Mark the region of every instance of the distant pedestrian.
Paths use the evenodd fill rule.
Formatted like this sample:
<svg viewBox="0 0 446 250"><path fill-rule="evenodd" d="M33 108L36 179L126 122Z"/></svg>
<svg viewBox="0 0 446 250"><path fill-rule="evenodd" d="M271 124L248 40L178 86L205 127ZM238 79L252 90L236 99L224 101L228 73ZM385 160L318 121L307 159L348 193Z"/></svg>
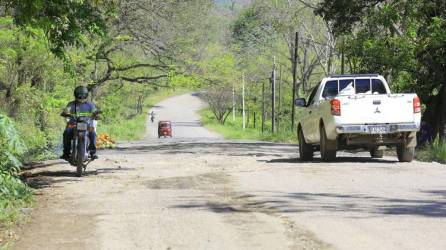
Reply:
<svg viewBox="0 0 446 250"><path fill-rule="evenodd" d="M155 114L153 110L152 110L150 114L150 118L152 123L153 123L155 118Z"/></svg>

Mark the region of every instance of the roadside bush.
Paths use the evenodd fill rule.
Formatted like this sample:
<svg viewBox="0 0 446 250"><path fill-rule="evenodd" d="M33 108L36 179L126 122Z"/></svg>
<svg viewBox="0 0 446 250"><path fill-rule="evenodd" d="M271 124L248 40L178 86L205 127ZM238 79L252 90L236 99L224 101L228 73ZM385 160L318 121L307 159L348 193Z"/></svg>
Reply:
<svg viewBox="0 0 446 250"><path fill-rule="evenodd" d="M11 119L4 115L0 115L0 168L2 172L6 172L12 174L16 174L19 169L21 164L18 157L26 152L26 147L23 142L20 138L18 132L17 132Z"/></svg>
<svg viewBox="0 0 446 250"><path fill-rule="evenodd" d="M434 142L430 144L429 144L418 150L417 154L417 158L420 160L425 161L436 161L445 164L446 162L446 144L444 143L440 143L438 140Z"/></svg>
<svg viewBox="0 0 446 250"><path fill-rule="evenodd" d="M15 128L14 127L14 122L6 116L0 114L0 222L4 222L13 218L16 213L15 210L30 201L31 197L31 190L17 178L17 174L20 169L21 165L20 157L26 152L26 147Z"/></svg>

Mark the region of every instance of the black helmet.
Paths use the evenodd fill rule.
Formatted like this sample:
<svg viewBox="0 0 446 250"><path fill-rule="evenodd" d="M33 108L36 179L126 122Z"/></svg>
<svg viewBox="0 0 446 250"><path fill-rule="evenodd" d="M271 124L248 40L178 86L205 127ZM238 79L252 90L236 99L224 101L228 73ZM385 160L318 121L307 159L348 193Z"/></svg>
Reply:
<svg viewBox="0 0 446 250"><path fill-rule="evenodd" d="M74 92L74 96L77 101L85 102L88 96L89 91L88 91L87 87L83 86L79 86L75 88Z"/></svg>

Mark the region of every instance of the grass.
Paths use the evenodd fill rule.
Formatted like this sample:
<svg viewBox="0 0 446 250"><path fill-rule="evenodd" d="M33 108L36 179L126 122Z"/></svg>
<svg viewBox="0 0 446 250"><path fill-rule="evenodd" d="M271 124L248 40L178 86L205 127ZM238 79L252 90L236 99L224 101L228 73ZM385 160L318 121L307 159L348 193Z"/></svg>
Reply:
<svg viewBox="0 0 446 250"><path fill-rule="evenodd" d="M249 140L264 141L276 142L289 143L297 143L297 137L295 133L290 130L283 130L279 133L271 133L271 129L268 123L265 130L262 134L260 127L260 121L256 128L253 127L251 122L250 127L242 129L242 118L237 116L235 122L232 121L232 117L228 117L228 118L224 125L220 124L215 118L211 111L207 108L200 111L201 120L206 128L207 128L222 135L227 139Z"/></svg>
<svg viewBox="0 0 446 250"><path fill-rule="evenodd" d="M147 111L151 108L164 99L172 96L184 94L193 91L185 88L178 88L174 89L165 89L154 93L148 96L141 115L132 116L131 119L122 120L118 122L110 123L98 123L98 134L105 133L111 136L114 140L119 141L130 141L142 139L145 133L147 118L148 118Z"/></svg>
<svg viewBox="0 0 446 250"><path fill-rule="evenodd" d="M4 197L0 198L0 223L3 227L7 227L15 222L20 215L20 211L19 213L20 208L27 207L31 206L32 202L31 194L30 193L27 197L13 198L8 197Z"/></svg>
<svg viewBox="0 0 446 250"><path fill-rule="evenodd" d="M438 140L421 148L417 150L417 153L416 158L422 161L430 162L435 161L444 164L446 164L446 143L441 143L440 144Z"/></svg>
<svg viewBox="0 0 446 250"><path fill-rule="evenodd" d="M11 233L11 228L24 216L20 209L27 207L32 207L32 193L29 187L22 183L19 179L8 174L2 173L4 174L0 174L0 244L0 249L8 248L14 237Z"/></svg>
<svg viewBox="0 0 446 250"><path fill-rule="evenodd" d="M97 129L97 133L100 134L104 133L110 135L114 140L121 141L126 141L137 140L143 137L145 130L145 126L146 116L143 111L143 115L138 115L130 119L117 122L109 123L103 123L99 122Z"/></svg>

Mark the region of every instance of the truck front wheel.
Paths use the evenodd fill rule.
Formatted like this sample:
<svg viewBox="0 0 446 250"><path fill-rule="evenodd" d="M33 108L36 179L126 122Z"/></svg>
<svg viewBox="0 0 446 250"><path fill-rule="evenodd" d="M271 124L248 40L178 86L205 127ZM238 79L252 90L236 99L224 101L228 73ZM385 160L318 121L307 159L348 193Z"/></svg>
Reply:
<svg viewBox="0 0 446 250"><path fill-rule="evenodd" d="M322 125L320 128L320 149L321 157L323 161L334 161L336 158L337 142L335 141L330 140L327 138L324 126Z"/></svg>
<svg viewBox="0 0 446 250"><path fill-rule="evenodd" d="M396 149L397 153L398 160L401 162L410 162L413 160L415 152L415 148L413 147L407 147L403 145L398 145Z"/></svg>
<svg viewBox="0 0 446 250"><path fill-rule="evenodd" d="M305 140L302 129L300 127L299 129L298 137L299 143L299 156L300 160L305 161L309 161L313 159L313 149L312 145L306 143Z"/></svg>

